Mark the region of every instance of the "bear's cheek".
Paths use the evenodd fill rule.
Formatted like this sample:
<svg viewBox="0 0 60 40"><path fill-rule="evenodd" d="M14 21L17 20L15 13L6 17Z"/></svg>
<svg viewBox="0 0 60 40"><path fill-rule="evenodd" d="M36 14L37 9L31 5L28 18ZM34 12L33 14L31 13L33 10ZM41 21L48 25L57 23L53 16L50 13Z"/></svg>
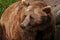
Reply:
<svg viewBox="0 0 60 40"><path fill-rule="evenodd" d="M34 21L29 23L31 27L32 26L36 24L36 23Z"/></svg>
<svg viewBox="0 0 60 40"><path fill-rule="evenodd" d="M33 25L39 24L39 21L34 21L29 24Z"/></svg>

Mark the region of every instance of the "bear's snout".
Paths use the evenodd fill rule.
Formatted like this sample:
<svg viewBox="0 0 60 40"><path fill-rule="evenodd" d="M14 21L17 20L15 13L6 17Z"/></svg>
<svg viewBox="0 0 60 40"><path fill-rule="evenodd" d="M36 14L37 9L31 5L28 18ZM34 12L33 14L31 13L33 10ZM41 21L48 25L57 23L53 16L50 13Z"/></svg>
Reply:
<svg viewBox="0 0 60 40"><path fill-rule="evenodd" d="M20 25L22 29L25 29L25 27L23 23L20 24L22 25Z"/></svg>

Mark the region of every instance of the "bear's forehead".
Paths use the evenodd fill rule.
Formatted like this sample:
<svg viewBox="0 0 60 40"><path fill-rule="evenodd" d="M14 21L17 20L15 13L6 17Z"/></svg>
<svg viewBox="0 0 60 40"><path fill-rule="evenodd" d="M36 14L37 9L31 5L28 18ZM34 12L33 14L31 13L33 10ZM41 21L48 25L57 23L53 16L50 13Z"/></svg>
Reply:
<svg viewBox="0 0 60 40"><path fill-rule="evenodd" d="M38 2L35 2L28 6L25 10L25 15L36 14L36 16L39 12L43 12L42 9L46 6L48 5L43 5L45 4L41 2L41 3L37 1Z"/></svg>
<svg viewBox="0 0 60 40"><path fill-rule="evenodd" d="M43 8L38 7L32 8L34 7L30 6L25 10L25 15L33 14L31 15L35 14L33 15L39 15L39 13L43 12L42 9Z"/></svg>
<svg viewBox="0 0 60 40"><path fill-rule="evenodd" d="M39 1L36 1L32 3L27 7L26 11L32 10L36 8L40 8L40 9L46 6L48 6L44 3Z"/></svg>

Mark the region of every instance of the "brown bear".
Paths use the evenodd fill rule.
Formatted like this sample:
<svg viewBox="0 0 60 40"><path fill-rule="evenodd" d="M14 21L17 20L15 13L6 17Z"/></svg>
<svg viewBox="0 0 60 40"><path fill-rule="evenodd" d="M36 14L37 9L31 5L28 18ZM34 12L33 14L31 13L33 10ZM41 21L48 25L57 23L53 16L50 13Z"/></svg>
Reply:
<svg viewBox="0 0 60 40"><path fill-rule="evenodd" d="M52 12L51 11L51 7L40 1L36 1L32 3L27 7L23 6L21 7L23 8L20 8L21 6L19 8L18 3L14 4L7 9L3 14L1 18L0 22L1 20L0 24L1 22L1 25L4 25L0 27L2 27L3 31L3 35L2 33L3 37L2 35L2 40L54 40L54 36L55 32L54 34L55 30L55 20Z"/></svg>
<svg viewBox="0 0 60 40"><path fill-rule="evenodd" d="M21 25L22 29L29 31L27 30L31 31L27 34L29 35L30 32L34 32L34 31L38 33L38 36L36 36L36 40L54 40L54 36L55 32L54 34L55 30L55 21L53 13L52 14L50 6L48 6L40 2L35 1L37 2L34 3L25 10L24 14L24 18L26 18L22 21ZM25 35L26 35L26 34L25 33ZM27 35L27 37L28 37L28 36ZM32 38L33 38L33 37L32 36Z"/></svg>

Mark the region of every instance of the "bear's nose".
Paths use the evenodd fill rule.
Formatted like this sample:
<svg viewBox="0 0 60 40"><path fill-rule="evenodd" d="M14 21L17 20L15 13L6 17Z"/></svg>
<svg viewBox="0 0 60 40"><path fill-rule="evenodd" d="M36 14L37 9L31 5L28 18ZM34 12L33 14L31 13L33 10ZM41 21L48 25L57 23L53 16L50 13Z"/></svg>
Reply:
<svg viewBox="0 0 60 40"><path fill-rule="evenodd" d="M22 29L25 29L25 27L23 23L20 24L22 25L20 25Z"/></svg>

